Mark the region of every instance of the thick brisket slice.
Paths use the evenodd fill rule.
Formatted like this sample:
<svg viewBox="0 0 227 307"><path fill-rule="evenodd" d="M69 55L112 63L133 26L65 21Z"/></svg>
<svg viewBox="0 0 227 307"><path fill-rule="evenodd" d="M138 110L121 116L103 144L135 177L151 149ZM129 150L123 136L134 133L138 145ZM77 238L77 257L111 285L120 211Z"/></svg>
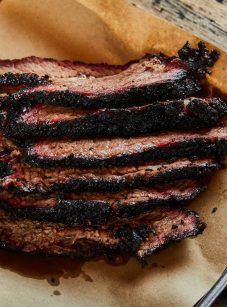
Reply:
<svg viewBox="0 0 227 307"><path fill-rule="evenodd" d="M0 192L0 203L2 207L11 212L18 217L63 223L69 225L98 225L107 223L114 219L121 219L139 215L152 210L158 205L173 205L188 202L194 199L205 189L205 185L193 180L182 180L173 182L170 184L163 185L153 188L146 187L130 190L124 190L116 193L101 193L93 192L58 194L54 194L46 196L37 194L26 196L17 196L5 191Z"/></svg>
<svg viewBox="0 0 227 307"><path fill-rule="evenodd" d="M206 76L207 67L212 66L218 57L217 52L213 51L210 54L203 43L200 43L198 49L192 49L187 43L179 52L179 58L166 58L158 56L147 56L137 62L133 62L118 74L96 78L90 77L59 78L53 80L52 84L31 88L33 89L22 90L12 96L13 103L17 102L21 104L29 101L47 103L52 103L79 108L80 107L96 108L105 107L120 107L129 106L136 102L138 104L154 101L172 98L180 98L192 95L200 89L197 80Z"/></svg>
<svg viewBox="0 0 227 307"><path fill-rule="evenodd" d="M213 159L201 159L193 161L186 159L181 159L169 163L162 161L158 163L147 163L142 165L134 166L86 169L76 168L67 168L57 167L48 169L32 167L20 161L14 159L11 163L12 167L12 173L0 180L0 189L11 191L18 194L41 193L49 193L57 191L62 191L66 192L75 191L114 191L128 188L146 186L152 186L162 183L171 182L172 180L192 178L199 178L205 175L209 175L212 171L217 170L220 166L218 162Z"/></svg>
<svg viewBox="0 0 227 307"><path fill-rule="evenodd" d="M23 107L19 109L11 107L8 119L8 125L6 129L8 136L14 138L49 137L79 137L84 136L88 137L109 136L130 136L164 130L196 129L201 128L210 127L218 123L223 116L227 113L227 104L217 98L208 99L194 98L187 98L189 99L153 103L148 105L128 108L92 110L85 110L40 104L40 103L28 108Z"/></svg>
<svg viewBox="0 0 227 307"><path fill-rule="evenodd" d="M205 226L195 212L181 209L162 207L157 207L152 213L143 217L134 219L111 225L106 225L98 229L90 227L83 228L79 227L68 227L58 224L18 219L3 210L0 210L0 247L4 249L10 249L32 254L65 255L70 255L87 259L100 255L112 256L115 254L127 253L136 257L139 261L144 261L146 257L168 245L169 243L200 234L204 230Z"/></svg>
<svg viewBox="0 0 227 307"><path fill-rule="evenodd" d="M114 165L125 165L138 163L155 160L169 159L177 157L184 157L191 158L197 156L217 154L222 155L227 151L227 127L222 127L198 132L171 132L163 134L126 138L92 139L68 140L47 140L37 141L26 147L25 154L26 161L32 165L45 167L56 166L71 166L88 167Z"/></svg>
<svg viewBox="0 0 227 307"><path fill-rule="evenodd" d="M5 92L10 93L23 88L30 86L34 86L43 85L49 83L56 78L68 78L78 76L82 77L86 76L91 77L89 76L97 77L106 76L116 74L125 69L127 66L116 66L101 64L96 65L92 64L87 64L79 62L61 61L56 60L52 59L44 59L32 56L25 58L13 60L0 60L0 92Z"/></svg>

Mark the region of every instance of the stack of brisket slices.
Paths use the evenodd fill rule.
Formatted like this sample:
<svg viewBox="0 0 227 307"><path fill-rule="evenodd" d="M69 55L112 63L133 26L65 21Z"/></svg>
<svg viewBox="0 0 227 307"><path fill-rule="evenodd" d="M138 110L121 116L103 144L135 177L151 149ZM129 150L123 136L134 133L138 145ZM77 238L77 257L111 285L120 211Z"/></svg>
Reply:
<svg viewBox="0 0 227 307"><path fill-rule="evenodd" d="M194 49L187 43L178 53L177 57L168 58L162 55L148 55L137 61L131 62L123 66L100 65L90 65L78 62L61 61L31 57L18 60L0 60L1 139L0 152L0 247L30 253L41 253L51 255L70 255L87 259L99 255L111 257L125 253L134 256L140 261L172 242L201 233L205 227L197 213L181 207L197 197L206 187L208 175L220 168L224 155L227 150L227 128L220 122L227 111L227 106L220 98L204 97L202 89L206 75L219 56L216 51L209 52L203 43L199 43L198 49Z"/></svg>

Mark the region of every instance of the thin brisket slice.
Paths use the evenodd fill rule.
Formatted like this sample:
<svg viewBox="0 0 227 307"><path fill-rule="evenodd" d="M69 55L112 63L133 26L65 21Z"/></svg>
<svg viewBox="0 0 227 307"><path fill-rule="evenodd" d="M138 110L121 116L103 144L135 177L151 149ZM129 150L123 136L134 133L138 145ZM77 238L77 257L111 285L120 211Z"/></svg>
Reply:
<svg viewBox="0 0 227 307"><path fill-rule="evenodd" d="M76 137L121 136L130 136L158 131L166 130L195 129L209 127L216 125L227 112L227 104L222 101L218 98L207 99L195 98L189 98L184 100L178 100L155 103L137 107L113 109L87 110L76 109L42 104L37 104L31 107L13 108L9 109L8 123L6 130L8 136L18 139L37 137Z"/></svg>
<svg viewBox="0 0 227 307"><path fill-rule="evenodd" d="M206 226L195 212L177 208L161 207L157 207L149 214L142 217L126 221L118 222L98 228L86 227L69 227L59 224L19 219L1 209L0 211L0 247L4 249L9 249L32 254L63 255L69 255L87 259L100 255L112 256L116 254L126 253L137 258L140 261L145 261L146 257L158 251L170 243L192 236L202 233Z"/></svg>
<svg viewBox="0 0 227 307"><path fill-rule="evenodd" d="M193 49L187 44L180 50L178 58L166 58L162 56L153 56L149 55L138 61L133 62L120 72L114 75L95 78L95 77L78 76L73 78L59 78L55 79L49 84L19 91L11 96L13 103L18 103L23 104L27 102L51 103L79 108L82 107L92 108L113 107L121 107L130 106L135 103L139 104L156 101L162 99L180 98L192 95L200 89L198 78L204 78L208 70L207 67L212 66L219 56L216 51L209 53L204 44L200 43L198 49Z"/></svg>
<svg viewBox="0 0 227 307"><path fill-rule="evenodd" d="M163 134L126 138L110 138L70 140L44 140L36 141L25 148L25 160L30 164L36 166L48 167L53 166L70 166L89 167L115 165L133 165L149 161L169 159L179 157L193 158L196 156L208 156L214 154L221 156L227 151L227 127L220 127L198 132L194 131L186 132L171 132Z"/></svg>
<svg viewBox="0 0 227 307"><path fill-rule="evenodd" d="M196 198L207 186L195 180L181 180L179 181L174 181L170 184L162 185L155 188L143 187L137 189L125 190L115 193L111 192L107 193L89 192L60 194L58 193L46 196L36 194L25 196L20 196L11 194L5 191L0 192L0 206L11 212L17 217L41 220L45 221L58 222L69 225L96 225L105 224L112 220L133 217L152 210L158 205L167 205L184 204Z"/></svg>
<svg viewBox="0 0 227 307"><path fill-rule="evenodd" d="M42 168L32 167L24 163L18 159L12 159L10 164L7 156L6 163L11 165L11 173L0 180L0 189L11 191L18 194L40 193L44 194L59 191L65 192L78 191L115 191L128 188L137 188L143 186L152 186L165 183L173 180L192 178L190 179L199 178L208 175L213 171L219 169L220 164L213 159L200 159L192 161L185 159L181 159L171 162L160 161L157 163L147 163L142 165L134 166L98 168L89 169L60 167L50 168Z"/></svg>
<svg viewBox="0 0 227 307"><path fill-rule="evenodd" d="M57 78L69 78L77 76L86 77L84 76L93 77L99 77L111 75L116 74L125 69L125 66L117 66L101 64L96 65L92 64L86 64L81 62L59 61L58 60L41 58L32 56L20 59L10 60L0 60L0 92L4 92L11 93L23 88L28 87L42 85L49 83L53 80Z"/></svg>

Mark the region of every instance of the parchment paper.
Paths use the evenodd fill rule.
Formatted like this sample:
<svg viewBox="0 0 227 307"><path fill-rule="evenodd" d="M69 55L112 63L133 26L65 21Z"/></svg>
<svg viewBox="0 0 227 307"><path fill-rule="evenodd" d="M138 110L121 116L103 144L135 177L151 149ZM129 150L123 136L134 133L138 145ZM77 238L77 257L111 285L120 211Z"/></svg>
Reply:
<svg viewBox="0 0 227 307"><path fill-rule="evenodd" d="M175 245L159 254L150 258L149 265L143 268L133 259L123 266L111 266L102 260L94 261L85 264L68 259L47 259L22 256L10 253L0 252L0 296L1 306L69 306L191 306L206 292L219 276L226 266L227 252L226 244L227 240L226 220L227 216L226 202L227 196L227 170L221 170L213 178L207 191L193 203L191 207L199 211L208 225L203 235L195 239L190 239ZM99 62L105 62L113 64L121 64L133 59L143 56L146 52L162 52L172 56L188 40L194 45L199 39L168 23L158 19L133 6L122 0L41 0L37 1L27 0L22 1L4 0L0 4L0 58L18 58L31 55L50 57L62 59L76 59L92 63ZM209 81L225 94L227 93L227 54L223 52ZM211 213L214 207L218 208L215 213Z"/></svg>

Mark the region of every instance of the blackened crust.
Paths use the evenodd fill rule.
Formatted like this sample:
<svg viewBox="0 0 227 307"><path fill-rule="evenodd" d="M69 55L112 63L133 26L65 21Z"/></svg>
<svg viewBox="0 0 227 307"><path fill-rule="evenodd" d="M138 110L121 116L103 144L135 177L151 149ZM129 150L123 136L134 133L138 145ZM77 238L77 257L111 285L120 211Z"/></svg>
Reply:
<svg viewBox="0 0 227 307"><path fill-rule="evenodd" d="M0 75L0 92L15 92L17 88L18 89L25 87L43 85L47 84L49 80L49 77L45 75L43 76L38 76L37 74L33 73L13 73L9 72L2 75Z"/></svg>
<svg viewBox="0 0 227 307"><path fill-rule="evenodd" d="M5 162L0 160L0 178L3 178L9 176L13 171L13 169L11 163Z"/></svg>
<svg viewBox="0 0 227 307"><path fill-rule="evenodd" d="M219 57L219 52L215 50L212 50L209 54L209 50L206 47L205 43L201 41L198 44L198 48L192 48L188 41L178 52L179 57L181 60L186 62L189 70L192 74L196 74L197 78L204 78L208 72L209 74L210 72L208 68L208 67L212 67L218 59Z"/></svg>

